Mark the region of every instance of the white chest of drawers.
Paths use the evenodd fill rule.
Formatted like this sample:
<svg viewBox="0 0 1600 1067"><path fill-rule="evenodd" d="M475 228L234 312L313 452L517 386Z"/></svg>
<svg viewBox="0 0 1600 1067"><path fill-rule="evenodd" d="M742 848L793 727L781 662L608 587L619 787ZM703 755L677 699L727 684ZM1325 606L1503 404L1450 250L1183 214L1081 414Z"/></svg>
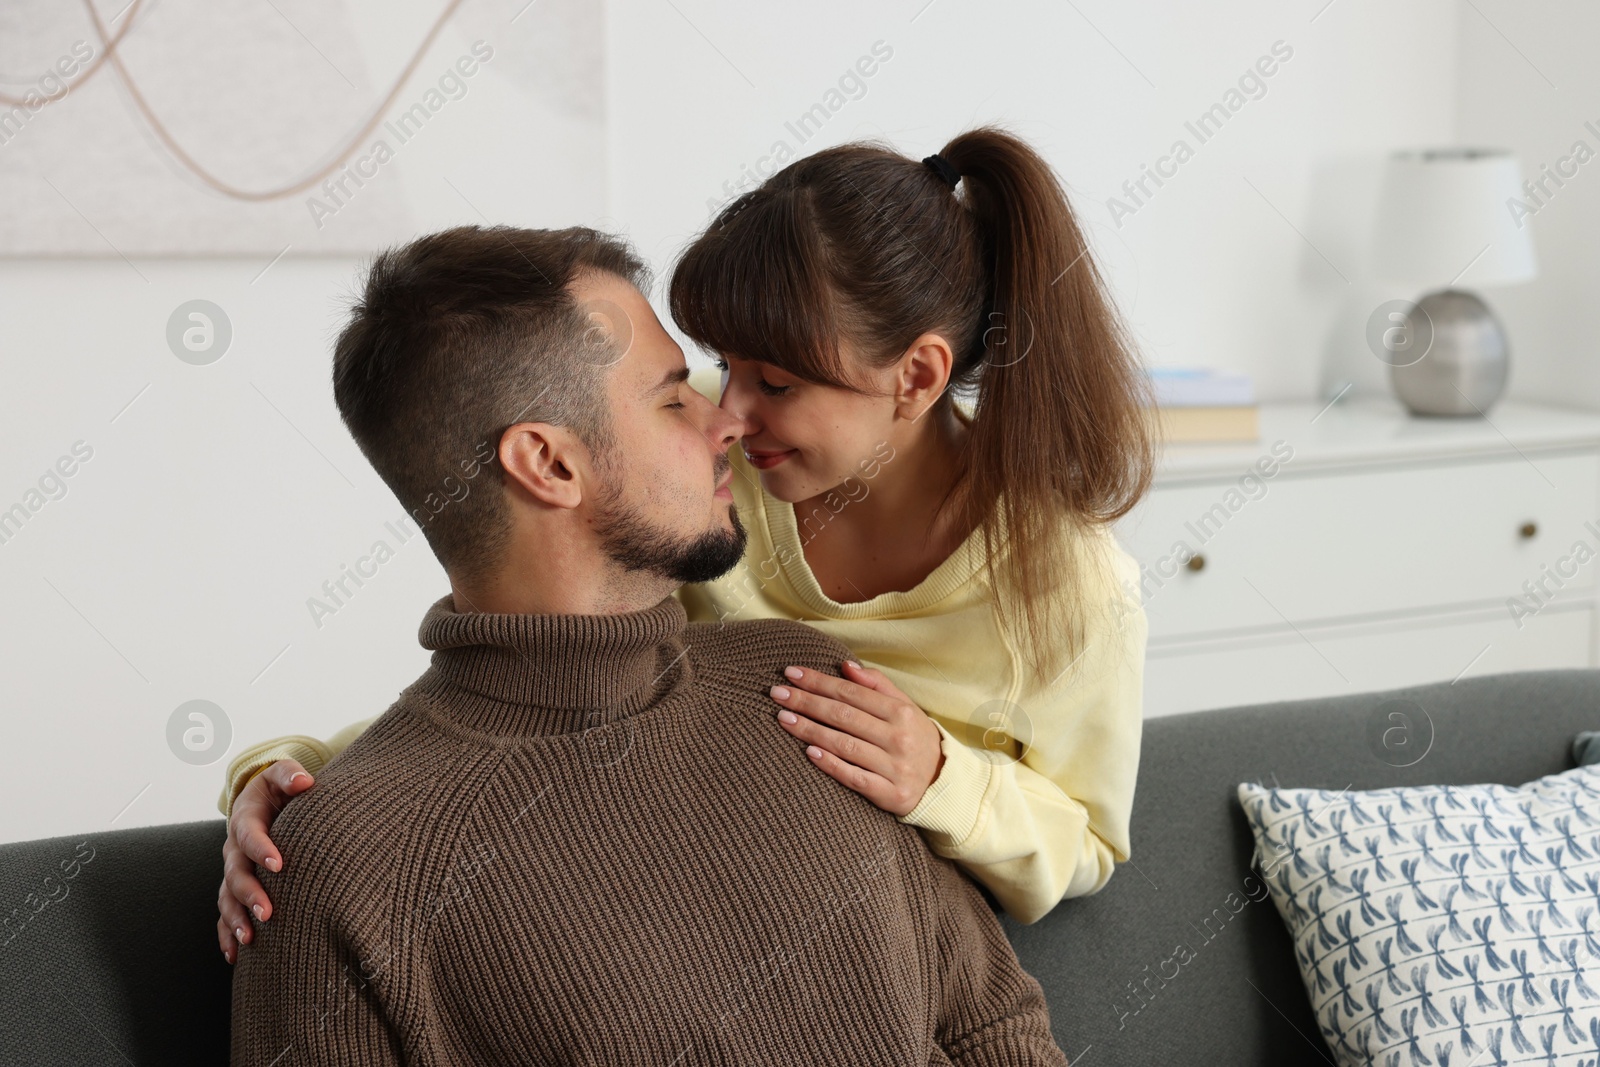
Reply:
<svg viewBox="0 0 1600 1067"><path fill-rule="evenodd" d="M1141 565L1141 593L1149 623L1144 712L1152 716L1250 703L1359 692L1510 670L1596 666L1597 581L1600 570L1600 414L1512 402L1498 404L1485 419L1412 418L1396 401L1375 398L1334 404L1270 404L1261 406L1259 443L1166 447L1151 494L1116 526L1119 539Z"/></svg>

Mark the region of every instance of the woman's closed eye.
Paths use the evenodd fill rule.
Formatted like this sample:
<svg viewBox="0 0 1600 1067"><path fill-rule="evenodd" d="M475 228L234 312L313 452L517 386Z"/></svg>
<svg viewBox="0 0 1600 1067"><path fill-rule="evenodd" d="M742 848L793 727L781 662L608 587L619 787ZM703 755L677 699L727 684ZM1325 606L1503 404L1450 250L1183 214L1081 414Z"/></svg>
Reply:
<svg viewBox="0 0 1600 1067"><path fill-rule="evenodd" d="M771 383L763 376L756 378L756 386L765 396L776 397L784 395L790 390L790 386ZM715 367L724 374L723 387L725 389L730 368L729 361L721 357L712 357L712 362Z"/></svg>

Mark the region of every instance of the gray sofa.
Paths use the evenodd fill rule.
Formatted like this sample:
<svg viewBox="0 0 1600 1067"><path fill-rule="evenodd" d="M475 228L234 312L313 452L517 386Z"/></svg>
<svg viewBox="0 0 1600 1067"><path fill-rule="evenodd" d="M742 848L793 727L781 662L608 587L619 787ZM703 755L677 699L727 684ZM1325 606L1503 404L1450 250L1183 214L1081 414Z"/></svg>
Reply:
<svg viewBox="0 0 1600 1067"><path fill-rule="evenodd" d="M1153 720L1147 724L1133 823L1134 856L1100 895L1063 904L1031 927L1004 920L1021 959L1048 992L1057 1039L1070 1058L1098 1067L1186 1062L1240 1065L1331 1061L1306 1004L1287 937L1272 904L1250 878L1251 837L1233 795L1242 779L1338 789L1425 783L1522 782L1571 767L1570 743L1578 731L1600 728L1600 670L1508 674L1380 693L1238 708ZM213 821L0 846L0 928L0 1064L191 1064L226 1062L230 972L215 945L214 922L222 822ZM1426 755L1410 767L1378 742L1395 699L1423 712L1415 728L1433 734ZM1175 963L1174 946L1181 941L1192 955Z"/></svg>

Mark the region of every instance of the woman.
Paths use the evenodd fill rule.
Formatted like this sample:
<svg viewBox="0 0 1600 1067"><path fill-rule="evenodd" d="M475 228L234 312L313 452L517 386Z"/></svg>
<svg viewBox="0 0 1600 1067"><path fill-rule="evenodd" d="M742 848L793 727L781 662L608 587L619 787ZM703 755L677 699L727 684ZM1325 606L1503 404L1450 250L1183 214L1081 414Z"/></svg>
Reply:
<svg viewBox="0 0 1600 1067"><path fill-rule="evenodd" d="M1128 824L1138 760L1145 630L1135 562L1112 539L1108 526L1147 491L1153 466L1144 381L1065 196L1047 164L1018 138L991 128L967 132L921 163L874 144L843 145L797 161L726 207L677 264L670 286L671 314L690 337L722 358L721 404L746 422L742 455L735 451L735 498L751 537L744 561L724 578L679 592L692 622L781 617L802 620L837 637L858 654L836 677L795 670L771 693L780 727L802 740L818 769L920 830L933 850L962 865L1017 921L1033 923L1063 898L1097 892L1129 852ZM264 921L272 908L250 866L282 867L266 832L277 809L366 726L359 722L328 742L287 737L247 751L234 761L220 807L232 812L218 934L227 959L252 936L245 908Z"/></svg>

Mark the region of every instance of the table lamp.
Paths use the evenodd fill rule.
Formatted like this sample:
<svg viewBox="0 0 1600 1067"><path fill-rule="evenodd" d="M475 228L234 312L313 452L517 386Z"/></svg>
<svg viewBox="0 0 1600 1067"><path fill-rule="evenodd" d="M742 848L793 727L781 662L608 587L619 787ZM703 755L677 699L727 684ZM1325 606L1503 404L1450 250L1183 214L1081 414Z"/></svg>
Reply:
<svg viewBox="0 0 1600 1067"><path fill-rule="evenodd" d="M1372 248L1372 273L1380 280L1426 291L1410 307L1384 305L1368 332L1375 352L1389 364L1391 384L1398 398L1415 415L1482 415L1504 393L1509 370L1509 345L1501 324L1479 296L1456 285L1464 277L1476 287L1513 284L1535 278L1537 270L1531 234L1524 218L1513 216L1512 205L1526 197L1518 157L1506 150L1459 147L1397 152L1389 157L1383 181Z"/></svg>

